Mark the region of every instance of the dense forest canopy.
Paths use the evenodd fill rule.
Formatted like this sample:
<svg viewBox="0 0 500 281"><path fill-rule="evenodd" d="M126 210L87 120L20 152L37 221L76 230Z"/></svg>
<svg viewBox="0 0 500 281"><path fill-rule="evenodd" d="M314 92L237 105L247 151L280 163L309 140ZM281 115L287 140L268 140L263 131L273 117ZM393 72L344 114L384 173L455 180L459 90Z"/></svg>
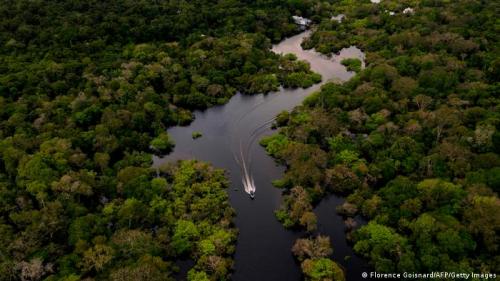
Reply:
<svg viewBox="0 0 500 281"><path fill-rule="evenodd" d="M165 130L171 125L184 124L192 120L191 110L224 103L238 91L251 94L273 91L279 87L308 87L322 78L311 72L308 64L290 56L279 56L270 51L270 44L298 31L290 16L296 13L307 15L314 12L312 2L295 1L59 1L4 0L0 7L0 181L0 280L171 280L176 270L175 260L191 258L195 264L188 274L188 280L225 280L229 279L237 233L232 222L234 214L224 190L227 184L223 173L202 163L185 162L165 167L157 173L151 169L151 153L166 154L175 146Z"/></svg>
<svg viewBox="0 0 500 281"><path fill-rule="evenodd" d="M283 112L277 118L279 133L262 141L268 152L288 167L286 174L274 184L286 190L285 200L276 214L286 227L303 227L312 232L316 226L316 218L312 212L313 204L330 193L346 195L346 202L337 209L346 219L347 230L355 226L354 216L360 214L369 219L369 223L349 234L356 252L369 260L378 272L423 272L442 271L495 273L500 267L500 136L500 51L498 25L499 1L383 1L377 5L368 1L340 1L329 10L331 16L345 15L341 22L327 17L317 18L317 26L311 37L303 42L303 47L314 49L328 55L354 44L366 52L366 68L344 85L330 83L309 97L291 113ZM350 61L341 62L359 72L358 62Z"/></svg>
<svg viewBox="0 0 500 281"><path fill-rule="evenodd" d="M3 0L0 11L0 235L0 280L172 280L176 270L175 260L190 258L195 262L187 277L190 281L229 280L237 233L232 221L234 214L224 189L228 185L223 172L194 160L168 165L157 171L151 170L151 153L166 154L175 145L165 131L169 126L191 122L192 110L225 103L238 91L249 94L269 92L284 87L308 87L322 79L294 55L276 55L270 51L271 44L299 31L290 16L299 15L313 19L315 32L302 45L328 55L355 44L367 54L365 70L357 60L341 61L347 68L359 73L350 81L342 85L328 83L291 113L283 112L276 119L281 132L262 141L268 152L288 167L285 176L274 183L285 189L284 203L275 215L287 227L302 227L312 232L316 227L313 205L331 192L346 196L346 202L338 208L352 229L356 213L367 217L371 222L349 234L356 252L368 259L377 271L462 271L493 272L500 267L500 198L500 139L498 15L500 11L498 1L384 0L377 4L366 0L161 1ZM290 252L299 260L306 280L343 280L346 274L330 257L333 250L327 237L317 236L297 240ZM343 13L342 21L331 18Z"/></svg>

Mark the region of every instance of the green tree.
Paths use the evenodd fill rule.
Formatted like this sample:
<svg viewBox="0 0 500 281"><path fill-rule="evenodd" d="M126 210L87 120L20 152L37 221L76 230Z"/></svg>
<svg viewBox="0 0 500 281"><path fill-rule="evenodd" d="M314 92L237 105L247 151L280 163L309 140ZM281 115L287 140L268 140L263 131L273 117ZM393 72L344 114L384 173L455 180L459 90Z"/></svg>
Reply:
<svg viewBox="0 0 500 281"><path fill-rule="evenodd" d="M196 226L193 222L184 220L179 220L176 225L172 238L172 242L171 244L174 250L177 254L181 254L191 250L193 246L193 240L199 236L199 232Z"/></svg>
<svg viewBox="0 0 500 281"><path fill-rule="evenodd" d="M174 144L167 133L161 133L160 135L153 139L150 143L151 148L156 151L160 153L165 153L171 151L174 146Z"/></svg>
<svg viewBox="0 0 500 281"><path fill-rule="evenodd" d="M301 267L306 277L306 280L316 281L323 280L328 280L341 281L345 280L344 272L336 263L329 259L325 258L321 258L319 259L308 259L303 262Z"/></svg>

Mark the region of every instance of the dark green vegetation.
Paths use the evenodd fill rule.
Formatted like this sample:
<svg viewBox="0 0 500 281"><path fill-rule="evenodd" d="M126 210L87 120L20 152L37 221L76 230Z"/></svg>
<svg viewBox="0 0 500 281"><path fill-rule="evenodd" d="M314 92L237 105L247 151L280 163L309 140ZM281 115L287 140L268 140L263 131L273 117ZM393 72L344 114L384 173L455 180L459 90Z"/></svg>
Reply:
<svg viewBox="0 0 500 281"><path fill-rule="evenodd" d="M318 236L314 239L298 239L295 243L292 249L292 252L301 263L301 267L305 277L305 280L310 281L319 281L323 280L340 281L345 280L344 272L342 268L340 268L338 264L327 258L333 251L331 247L329 237Z"/></svg>
<svg viewBox="0 0 500 281"><path fill-rule="evenodd" d="M330 192L346 196L347 203L337 209L347 216L361 214L371 221L350 235L356 252L368 259L378 272L402 271L417 272L446 271L471 272L496 272L500 267L500 134L500 60L497 16L500 8L498 1L382 1L379 5L365 1L343 1L331 9L331 16L342 12L346 17L341 24L331 21L328 15L321 19L316 31L304 45L328 54L351 45L356 45L366 52L367 67L350 81L342 85L327 84L291 113L282 113L277 117L280 133L262 141L269 153L288 166L287 174L275 184L286 189L284 204L276 216L287 226L298 226L313 230L315 221L312 205ZM413 7L414 13L402 14L403 9ZM386 10L397 12L392 17Z"/></svg>
<svg viewBox="0 0 500 281"><path fill-rule="evenodd" d="M347 70L349 71L353 71L357 73L357 72L361 71L362 64L360 60L355 58L346 58L348 59L343 59L341 62L342 65L346 66Z"/></svg>
<svg viewBox="0 0 500 281"><path fill-rule="evenodd" d="M174 261L180 257L189 257L195 260L196 264L189 274L199 276L195 280L226 279L232 265L232 258L237 232L232 225L233 210L229 205L224 187L228 186L222 170L213 169L206 164L192 161L164 167L162 177L153 177L149 162L128 157L115 164L121 167L116 178L106 175L99 177L96 172L82 170L78 173L70 171L71 163L66 163L62 160L73 152L64 153L64 143L61 139L55 148L42 150L27 160L20 180L27 182L27 191L15 193L2 184L2 212L10 211L9 217L3 219L1 226L3 260L0 269L0 276L5 280L19 277L24 280L77 280L84 277L91 277L101 280L172 280L171 274L175 266ZM46 163L54 163L60 170L50 170Z"/></svg>
<svg viewBox="0 0 500 281"><path fill-rule="evenodd" d="M237 91L248 93L268 92L280 86L305 87L321 79L309 70L309 65L291 56L278 56L269 50L271 43L297 31L291 20L292 13L313 14L312 2L292 1L134 1L58 1L4 0L0 6L0 188L0 280L170 280L176 259L192 258L196 264L187 277L191 280L225 280L229 278L236 233L231 223L233 214L224 191L225 181L222 173L200 163L186 162L167 169L157 179L151 169L151 153L167 154L174 145L165 131L170 125L189 123L193 117L190 110L224 103Z"/></svg>
<svg viewBox="0 0 500 281"><path fill-rule="evenodd" d="M195 131L193 132L192 133L192 138L195 139L199 138L203 136L201 132Z"/></svg>

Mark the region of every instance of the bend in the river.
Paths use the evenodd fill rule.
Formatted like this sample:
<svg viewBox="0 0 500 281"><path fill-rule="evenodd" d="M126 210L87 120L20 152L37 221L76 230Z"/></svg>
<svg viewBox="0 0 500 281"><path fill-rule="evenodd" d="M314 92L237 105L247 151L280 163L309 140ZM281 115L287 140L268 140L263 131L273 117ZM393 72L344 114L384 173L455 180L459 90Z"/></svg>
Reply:
<svg viewBox="0 0 500 281"><path fill-rule="evenodd" d="M321 85L332 79L342 81L349 79L355 74L347 71L340 63L341 58L354 57L364 60L364 54L358 49L354 47L343 49L337 57L329 58L311 50L303 50L300 45L304 37L308 36L310 31L305 32L289 38L274 46L272 50L277 53L293 53L300 59L308 61L313 71L322 74L323 82L307 89L285 89L265 95L243 95L238 93L225 105L195 112L195 120L187 127L172 127L168 131L176 143L174 151L166 157L153 159L156 166L166 161L182 159L196 159L210 162L215 166L227 170L230 178L231 186L228 191L231 203L236 210L237 215L235 223L240 232L235 255L235 265L232 279L239 281L277 281L284 280L288 281L301 280L300 268L291 255L291 248L296 238L300 237L303 233L285 230L275 217L273 212L279 207L281 200L281 191L271 185L272 180L282 177L285 168L277 165L258 143L262 136L272 134L270 127L275 116L283 110L291 110L302 102L306 96L319 89ZM333 257L348 270L348 280L361 280L357 273L366 269L366 264L360 259L354 256L351 247L346 243L342 218L335 213L335 206L342 202L338 197L333 196L323 201L316 209L319 223L318 231L331 237L334 249ZM195 131L202 132L203 138L193 139L191 133ZM249 192L255 192L255 200L249 199ZM345 256L353 256L349 261L344 261Z"/></svg>

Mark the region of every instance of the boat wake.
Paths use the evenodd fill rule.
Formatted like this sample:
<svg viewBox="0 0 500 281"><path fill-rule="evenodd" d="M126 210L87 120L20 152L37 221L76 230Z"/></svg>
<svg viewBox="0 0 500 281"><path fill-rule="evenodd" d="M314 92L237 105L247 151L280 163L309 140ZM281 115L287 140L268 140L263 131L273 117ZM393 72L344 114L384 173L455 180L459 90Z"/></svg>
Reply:
<svg viewBox="0 0 500 281"><path fill-rule="evenodd" d="M252 175L251 169L252 165L252 156L251 152L252 148L255 143L264 132L271 127L271 124L276 120L273 118L267 121L253 129L248 137L244 142L241 138L239 141L238 152L233 149L233 155L234 159L241 169L242 179L241 179L244 191L253 199L256 191L256 187L254 179ZM239 121L250 114L255 108L248 112L235 123L240 123Z"/></svg>
<svg viewBox="0 0 500 281"><path fill-rule="evenodd" d="M242 169L242 182L245 192L248 193L253 199L254 193L255 195L256 188L253 177L247 168L245 159L243 153L243 149L241 149L241 141L240 143L240 147L241 165L240 165Z"/></svg>

